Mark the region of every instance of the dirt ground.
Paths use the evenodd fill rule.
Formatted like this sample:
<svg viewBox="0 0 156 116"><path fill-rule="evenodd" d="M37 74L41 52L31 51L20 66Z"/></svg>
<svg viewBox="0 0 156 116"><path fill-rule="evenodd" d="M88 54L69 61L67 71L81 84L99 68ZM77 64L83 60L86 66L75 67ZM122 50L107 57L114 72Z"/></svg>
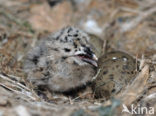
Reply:
<svg viewBox="0 0 156 116"><path fill-rule="evenodd" d="M130 104L134 104L140 107L155 108L154 114L156 114L156 0L0 0L0 116L120 116L127 116L133 114L122 112L123 104L124 104L130 108ZM74 97L67 96L47 93L48 101L42 98L34 92L29 83L25 81L26 75L22 69L22 64L25 54L34 46L36 42L49 34L68 25L78 27L88 33L91 37L91 41L96 49L97 56L100 56L111 49L123 51L130 54L140 62L138 73L134 81L130 84L120 93L112 99L105 101L101 99L94 99L91 92L88 90L78 96ZM140 115L150 116L150 114L145 113Z"/></svg>

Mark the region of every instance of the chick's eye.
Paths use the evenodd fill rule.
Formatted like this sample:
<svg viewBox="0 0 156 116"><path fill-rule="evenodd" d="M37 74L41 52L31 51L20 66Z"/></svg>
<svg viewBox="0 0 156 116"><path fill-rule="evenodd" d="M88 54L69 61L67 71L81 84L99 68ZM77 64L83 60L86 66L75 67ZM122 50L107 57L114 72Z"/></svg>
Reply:
<svg viewBox="0 0 156 116"><path fill-rule="evenodd" d="M71 50L68 48L64 48L65 53L66 52L70 52Z"/></svg>

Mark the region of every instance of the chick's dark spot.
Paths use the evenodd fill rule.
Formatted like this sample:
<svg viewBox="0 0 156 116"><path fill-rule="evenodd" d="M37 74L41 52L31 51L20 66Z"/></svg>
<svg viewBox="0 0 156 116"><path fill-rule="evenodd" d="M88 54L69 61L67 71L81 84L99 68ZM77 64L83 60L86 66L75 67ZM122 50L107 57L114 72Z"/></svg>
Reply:
<svg viewBox="0 0 156 116"><path fill-rule="evenodd" d="M65 43L61 38L60 41L61 43Z"/></svg>
<svg viewBox="0 0 156 116"><path fill-rule="evenodd" d="M88 55L92 56L93 53L89 47L85 47L85 50L84 50Z"/></svg>
<svg viewBox="0 0 156 116"><path fill-rule="evenodd" d="M73 28L69 28L67 33L68 33L73 30L71 29Z"/></svg>
<svg viewBox="0 0 156 116"><path fill-rule="evenodd" d="M68 48L64 48L65 53L66 52L70 52L71 50Z"/></svg>
<svg viewBox="0 0 156 116"><path fill-rule="evenodd" d="M77 45L74 41L73 46L74 44L74 48L77 48Z"/></svg>
<svg viewBox="0 0 156 116"><path fill-rule="evenodd" d="M66 35L65 37L65 41L67 42L68 41L68 37Z"/></svg>
<svg viewBox="0 0 156 116"><path fill-rule="evenodd" d="M56 37L56 40L59 40L60 36L60 35Z"/></svg>
<svg viewBox="0 0 156 116"><path fill-rule="evenodd" d="M63 55L62 60L64 60L68 57L64 56Z"/></svg>
<svg viewBox="0 0 156 116"><path fill-rule="evenodd" d="M72 36L76 37L79 35L77 34L75 34Z"/></svg>
<svg viewBox="0 0 156 116"><path fill-rule="evenodd" d="M38 61L39 56L34 56L32 60L36 66L36 64L37 64L39 60Z"/></svg>
<svg viewBox="0 0 156 116"><path fill-rule="evenodd" d="M43 71L43 68L41 67L38 69L41 71Z"/></svg>
<svg viewBox="0 0 156 116"><path fill-rule="evenodd" d="M77 38L78 42L80 39L81 38Z"/></svg>

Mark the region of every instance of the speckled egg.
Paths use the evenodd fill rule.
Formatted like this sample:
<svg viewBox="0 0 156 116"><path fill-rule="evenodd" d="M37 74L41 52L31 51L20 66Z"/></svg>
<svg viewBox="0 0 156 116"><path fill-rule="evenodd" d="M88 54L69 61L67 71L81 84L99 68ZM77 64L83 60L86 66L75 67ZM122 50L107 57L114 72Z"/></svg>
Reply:
<svg viewBox="0 0 156 116"><path fill-rule="evenodd" d="M126 53L118 51L114 51L109 53L108 53L104 55L99 58L98 63L99 72L96 78L93 83L93 90L95 93L95 97L98 98L105 98L107 99L116 94L120 92L129 82L135 78L136 65L136 61L133 57Z"/></svg>

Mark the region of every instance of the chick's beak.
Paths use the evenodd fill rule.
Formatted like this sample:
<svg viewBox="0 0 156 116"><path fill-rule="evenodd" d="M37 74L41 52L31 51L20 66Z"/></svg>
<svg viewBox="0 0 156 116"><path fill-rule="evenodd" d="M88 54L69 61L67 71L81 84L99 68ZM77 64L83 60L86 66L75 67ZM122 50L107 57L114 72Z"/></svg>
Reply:
<svg viewBox="0 0 156 116"><path fill-rule="evenodd" d="M86 47L83 52L80 52L80 51L75 54L77 56L80 58L81 58L81 60L90 64L96 67L98 66L97 63L98 58L96 56L90 48Z"/></svg>
<svg viewBox="0 0 156 116"><path fill-rule="evenodd" d="M96 67L98 67L97 62L98 59L94 53L91 54L87 55L89 54L84 54L84 55L82 59L84 61Z"/></svg>
<svg viewBox="0 0 156 116"><path fill-rule="evenodd" d="M91 55L93 56L93 60L98 61L98 59L95 54Z"/></svg>
<svg viewBox="0 0 156 116"><path fill-rule="evenodd" d="M90 48L86 47L84 51L86 55L87 56L89 57L83 60L91 64L96 67L98 66L97 63L98 58L96 56L92 50Z"/></svg>
<svg viewBox="0 0 156 116"><path fill-rule="evenodd" d="M89 59L88 62L93 65L93 66L98 67L97 63L98 59L95 54L92 54L92 59Z"/></svg>

